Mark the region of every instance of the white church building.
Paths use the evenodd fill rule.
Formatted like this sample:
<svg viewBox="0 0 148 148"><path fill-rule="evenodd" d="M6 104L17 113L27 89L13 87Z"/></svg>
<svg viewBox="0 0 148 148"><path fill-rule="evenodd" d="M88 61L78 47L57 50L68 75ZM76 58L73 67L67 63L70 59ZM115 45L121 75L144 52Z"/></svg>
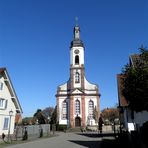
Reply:
<svg viewBox="0 0 148 148"><path fill-rule="evenodd" d="M90 126L94 126L98 124L98 121L95 120L94 115L94 109L97 113L98 118L100 114L100 95L99 90L97 85L91 83L86 80L85 76L84 51L84 45L80 38L80 28L77 24L74 28L74 37L71 43L70 50L70 77L68 81L64 84L58 86L56 97L57 101L57 122L61 125L67 125L68 128L80 127L80 126L84 127L88 125Z"/></svg>

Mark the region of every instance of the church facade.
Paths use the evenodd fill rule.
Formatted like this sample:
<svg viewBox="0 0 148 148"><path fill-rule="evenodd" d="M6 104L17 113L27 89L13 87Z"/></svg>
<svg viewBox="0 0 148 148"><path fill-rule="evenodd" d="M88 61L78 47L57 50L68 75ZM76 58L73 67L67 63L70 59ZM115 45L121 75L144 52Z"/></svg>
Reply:
<svg viewBox="0 0 148 148"><path fill-rule="evenodd" d="M100 114L100 95L99 91L98 86L87 81L85 77L85 73L84 54L84 45L81 39L80 38L80 28L77 24L74 28L74 37L71 43L70 50L70 77L67 83L58 86L56 97L57 105L57 122L61 125L67 125L68 128L72 128L81 126L84 127L88 125L89 126L94 126L98 124L98 118Z"/></svg>

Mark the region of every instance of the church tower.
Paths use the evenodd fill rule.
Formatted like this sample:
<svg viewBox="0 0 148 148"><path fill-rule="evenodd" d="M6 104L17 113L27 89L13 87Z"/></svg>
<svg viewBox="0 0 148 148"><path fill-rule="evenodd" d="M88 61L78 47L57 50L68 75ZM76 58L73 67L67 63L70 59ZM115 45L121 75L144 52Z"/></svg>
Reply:
<svg viewBox="0 0 148 148"><path fill-rule="evenodd" d="M57 120L60 125L65 125L69 128L70 126L71 128L75 127L84 126L82 127L89 126L93 126L97 125L100 112L100 96L98 88L98 86L87 81L85 77L84 55L84 45L81 39L80 38L80 27L77 25L75 25L73 34L74 34L73 40L71 41L70 52L70 76L69 80L65 84L58 86L56 97L57 99Z"/></svg>
<svg viewBox="0 0 148 148"><path fill-rule="evenodd" d="M74 38L72 42L71 41L70 52L70 73L71 85L71 89L78 88L84 89L84 48L83 43L80 39L80 30L79 26L75 26L74 29Z"/></svg>

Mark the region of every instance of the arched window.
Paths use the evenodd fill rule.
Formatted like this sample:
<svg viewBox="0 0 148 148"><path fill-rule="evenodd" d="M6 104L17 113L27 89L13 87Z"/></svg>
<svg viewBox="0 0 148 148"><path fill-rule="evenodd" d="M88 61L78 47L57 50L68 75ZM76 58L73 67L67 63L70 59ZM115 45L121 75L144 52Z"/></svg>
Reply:
<svg viewBox="0 0 148 148"><path fill-rule="evenodd" d="M80 114L80 101L77 99L75 102L75 114L78 115Z"/></svg>
<svg viewBox="0 0 148 148"><path fill-rule="evenodd" d="M94 107L94 102L91 100L90 99L88 108L89 114L89 118L92 119L93 119Z"/></svg>
<svg viewBox="0 0 148 148"><path fill-rule="evenodd" d="M77 72L76 71L75 78L75 83L79 83L80 81L80 74Z"/></svg>
<svg viewBox="0 0 148 148"><path fill-rule="evenodd" d="M65 99L62 103L62 119L67 119L67 103Z"/></svg>
<svg viewBox="0 0 148 148"><path fill-rule="evenodd" d="M79 56L77 54L75 57L75 64L78 65L79 65Z"/></svg>

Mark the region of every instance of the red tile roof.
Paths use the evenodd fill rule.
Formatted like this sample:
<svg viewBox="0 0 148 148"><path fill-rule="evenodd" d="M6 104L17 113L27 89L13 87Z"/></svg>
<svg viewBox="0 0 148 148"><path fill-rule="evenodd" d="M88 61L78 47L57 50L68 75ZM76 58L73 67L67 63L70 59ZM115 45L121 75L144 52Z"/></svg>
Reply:
<svg viewBox="0 0 148 148"><path fill-rule="evenodd" d="M0 68L0 73L4 72L6 69L7 68Z"/></svg>
<svg viewBox="0 0 148 148"><path fill-rule="evenodd" d="M125 76L121 74L119 74L117 75L117 79L118 83L117 81L118 85L118 95L119 101L119 105L125 107L123 106L128 106L128 103L125 97L123 96L122 91L123 89L122 78L126 77Z"/></svg>

